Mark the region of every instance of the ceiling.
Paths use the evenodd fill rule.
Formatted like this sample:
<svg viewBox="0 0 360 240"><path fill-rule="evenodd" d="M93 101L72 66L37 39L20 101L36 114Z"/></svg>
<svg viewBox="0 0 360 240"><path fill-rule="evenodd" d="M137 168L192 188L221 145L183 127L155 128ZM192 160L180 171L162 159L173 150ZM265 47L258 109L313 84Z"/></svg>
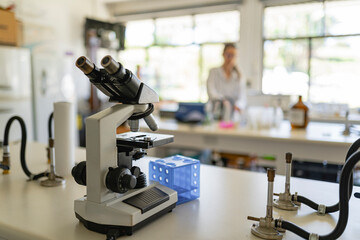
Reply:
<svg viewBox="0 0 360 240"><path fill-rule="evenodd" d="M103 2L105 3L110 13L115 19L119 21L127 19L137 19L153 17L163 17L169 15L170 12L172 16L182 13L187 12L187 14L192 14L202 12L205 10L207 12L212 11L212 9L219 11L219 7L224 8L232 9L241 3L242 0L170 0L172 1L166 0L104 0Z"/></svg>

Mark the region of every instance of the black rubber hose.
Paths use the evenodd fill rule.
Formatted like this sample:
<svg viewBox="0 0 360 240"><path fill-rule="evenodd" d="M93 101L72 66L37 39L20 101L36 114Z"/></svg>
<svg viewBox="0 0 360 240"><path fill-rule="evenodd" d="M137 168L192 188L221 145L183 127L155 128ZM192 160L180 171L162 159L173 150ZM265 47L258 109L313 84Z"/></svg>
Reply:
<svg viewBox="0 0 360 240"><path fill-rule="evenodd" d="M296 201L304 204L317 211L318 211L320 205L307 198L303 196L299 195L296 196L296 200L295 197L295 195L292 195L292 201ZM325 209L325 213L330 213L335 212L339 210L339 206L338 203L334 205L329 207L326 206ZM351 196L351 193L350 194Z"/></svg>
<svg viewBox="0 0 360 240"><path fill-rule="evenodd" d="M297 197L296 201L299 202L300 202L310 207L315 210L318 210L318 207L319 205L311 200L305 197L301 196L297 196ZM293 201L295 201L293 197L292 200Z"/></svg>
<svg viewBox="0 0 360 240"><path fill-rule="evenodd" d="M39 174L33 175L32 179L31 176L29 180L36 180L43 177L47 177L49 174L49 173L45 171L46 172L43 172Z"/></svg>
<svg viewBox="0 0 360 240"><path fill-rule="evenodd" d="M351 196L349 197L350 190L349 185L352 178L352 172L354 167L360 160L360 151L357 151L350 156L347 160L341 172L339 187L339 215L337 223L335 229L330 233L326 235L319 236L319 240L333 240L339 238L345 230L348 221L349 207L349 200ZM310 234L306 231L292 223L285 221L275 220L275 226L288 230L308 240Z"/></svg>
<svg viewBox="0 0 360 240"><path fill-rule="evenodd" d="M360 138L359 138L351 145L347 153L345 163L349 158L349 157L355 153L355 152L359 150L360 146ZM326 213L328 213L335 212L339 210L339 203L333 205L332 206L326 207ZM350 200L350 198L352 194L353 186L353 174L352 171L349 180L349 194L348 196Z"/></svg>
<svg viewBox="0 0 360 240"><path fill-rule="evenodd" d="M359 150L360 146L360 138L356 140L350 147L347 153L346 158L347 159L354 153L358 150Z"/></svg>
<svg viewBox="0 0 360 240"><path fill-rule="evenodd" d="M27 166L25 160L25 153L27 137L26 127L25 123L21 117L17 116L13 116L13 117L9 119L6 125L4 135L4 145L7 146L9 145L9 134L10 128L13 122L16 120L19 122L21 129L21 146L20 155L21 165L23 170L25 174L29 177L32 175Z"/></svg>
<svg viewBox="0 0 360 240"><path fill-rule="evenodd" d="M298 195L297 197L297 201L309 206L315 210L318 210L318 204L303 196ZM346 163L351 155L357 151L360 147L360 138L359 138L351 145L346 155L345 163ZM326 206L325 214L326 213L330 213L337 212L339 209L339 203L337 203L335 204L330 206ZM353 175L351 172L351 175L349 179L349 194L348 196L350 200L350 198L352 193L353 183ZM294 199L295 195L292 195L292 199L294 202Z"/></svg>
<svg viewBox="0 0 360 240"><path fill-rule="evenodd" d="M53 114L53 112L52 112L49 117L48 122L48 135L49 139L52 139L53 138L52 131Z"/></svg>
<svg viewBox="0 0 360 240"><path fill-rule="evenodd" d="M21 140L20 159L22 168L24 172L30 179L31 180L35 180L44 176L47 176L48 173L45 172L35 175L30 172L27 166L25 159L25 152L26 148L27 136L26 126L24 121L21 117L17 116L12 116L8 121L5 128L4 137L4 146L8 146L9 144L9 134L10 128L13 122L16 120L19 122L21 129Z"/></svg>
<svg viewBox="0 0 360 240"><path fill-rule="evenodd" d="M325 214L326 213L331 213L339 211L339 203L338 203L336 204L335 204L331 206L326 206ZM350 193L349 191L350 197L351 195L352 189ZM352 180L352 175L351 178Z"/></svg>
<svg viewBox="0 0 360 240"><path fill-rule="evenodd" d="M297 234L299 236L305 239L309 239L310 233L306 231L294 224L290 222L286 221L282 221L281 224L281 228L285 229ZM279 220L275 220L275 225L279 224L276 222Z"/></svg>
<svg viewBox="0 0 360 240"><path fill-rule="evenodd" d="M351 145L346 155L346 159L345 162L348 161L349 157L355 153L355 152L359 150L360 146L360 138L359 138ZM326 207L326 213L328 213L335 212L339 210L339 203L333 205L332 206ZM349 200L350 198L352 193L353 187L353 173L351 173L351 175L349 179Z"/></svg>
<svg viewBox="0 0 360 240"><path fill-rule="evenodd" d="M343 167L340 178L339 189L339 215L337 224L334 230L330 234L319 236L319 240L330 240L339 238L345 230L348 221L349 207L349 201L351 196L351 192L349 188L349 183L353 184L354 183L349 181L352 180L352 173L355 166L360 160L360 152L358 151L350 156L347 161Z"/></svg>

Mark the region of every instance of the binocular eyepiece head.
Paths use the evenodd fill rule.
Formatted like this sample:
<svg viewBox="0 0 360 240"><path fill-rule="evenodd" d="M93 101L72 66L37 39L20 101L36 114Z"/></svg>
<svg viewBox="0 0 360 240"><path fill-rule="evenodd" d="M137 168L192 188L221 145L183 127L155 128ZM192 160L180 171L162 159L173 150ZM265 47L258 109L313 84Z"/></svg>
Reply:
<svg viewBox="0 0 360 240"><path fill-rule="evenodd" d="M112 75L116 74L117 77L121 78L125 77L126 73L126 71L124 67L118 62L113 59L110 55L106 55L101 61L101 64L108 74ZM95 67L95 64L90 61L89 59L84 56L80 56L76 61L76 65L83 73L87 75L91 73Z"/></svg>
<svg viewBox="0 0 360 240"><path fill-rule="evenodd" d="M159 101L159 98L155 91L145 84L140 81L132 72L124 68L121 63L117 62L110 55L106 55L101 61L102 69L97 68L91 61L84 56L79 57L76 61L76 66L89 78L90 82L102 92L110 98L110 101L115 101L123 103L132 104L154 103Z"/></svg>

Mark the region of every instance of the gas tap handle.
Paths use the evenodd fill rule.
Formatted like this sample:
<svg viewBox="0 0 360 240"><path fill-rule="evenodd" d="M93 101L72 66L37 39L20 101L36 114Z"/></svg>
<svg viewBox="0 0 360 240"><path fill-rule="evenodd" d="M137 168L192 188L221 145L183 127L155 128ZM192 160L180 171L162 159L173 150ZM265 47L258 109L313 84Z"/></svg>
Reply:
<svg viewBox="0 0 360 240"><path fill-rule="evenodd" d="M288 164L292 162L292 153L288 152L287 152L285 157L286 159L286 163L288 163Z"/></svg>
<svg viewBox="0 0 360 240"><path fill-rule="evenodd" d="M248 216L247 219L253 221L260 221L260 218L255 217L251 216Z"/></svg>
<svg viewBox="0 0 360 240"><path fill-rule="evenodd" d="M267 169L267 172L268 182L274 182L275 174L275 169L269 169L271 168Z"/></svg>

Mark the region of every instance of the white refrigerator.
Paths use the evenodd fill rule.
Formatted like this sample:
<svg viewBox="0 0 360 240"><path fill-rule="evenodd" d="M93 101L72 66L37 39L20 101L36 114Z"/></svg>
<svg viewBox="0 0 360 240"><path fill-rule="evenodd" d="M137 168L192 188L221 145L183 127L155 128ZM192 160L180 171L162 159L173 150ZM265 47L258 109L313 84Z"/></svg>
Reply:
<svg viewBox="0 0 360 240"><path fill-rule="evenodd" d="M69 53L62 55L50 50L33 51L23 48L0 46L0 143L3 139L4 131L7 120L14 115L19 115L24 119L27 127L28 141L35 140L46 144L48 140L48 120L50 115L53 111L53 103L59 101L65 101L72 102L74 107L74 111L76 111L76 97L73 73L75 70L73 56ZM11 130L10 141L20 139L21 133L19 124L13 123Z"/></svg>
<svg viewBox="0 0 360 240"><path fill-rule="evenodd" d="M31 60L30 51L27 49L21 48L0 46L0 142L4 141L3 140L5 127L6 123L12 116L17 115L23 118L26 124L27 130L27 140L34 140L33 116L32 107L32 92L31 69ZM19 140L21 137L21 131L19 123L14 122L10 130L10 137L9 141Z"/></svg>
<svg viewBox="0 0 360 240"><path fill-rule="evenodd" d="M48 139L48 120L50 115L53 111L54 102L64 101L72 103L74 114L76 117L76 96L74 80L75 65L74 55L70 52L60 53L47 49L49 50L33 51L32 54L32 87L34 121L35 139L40 142L47 143Z"/></svg>

